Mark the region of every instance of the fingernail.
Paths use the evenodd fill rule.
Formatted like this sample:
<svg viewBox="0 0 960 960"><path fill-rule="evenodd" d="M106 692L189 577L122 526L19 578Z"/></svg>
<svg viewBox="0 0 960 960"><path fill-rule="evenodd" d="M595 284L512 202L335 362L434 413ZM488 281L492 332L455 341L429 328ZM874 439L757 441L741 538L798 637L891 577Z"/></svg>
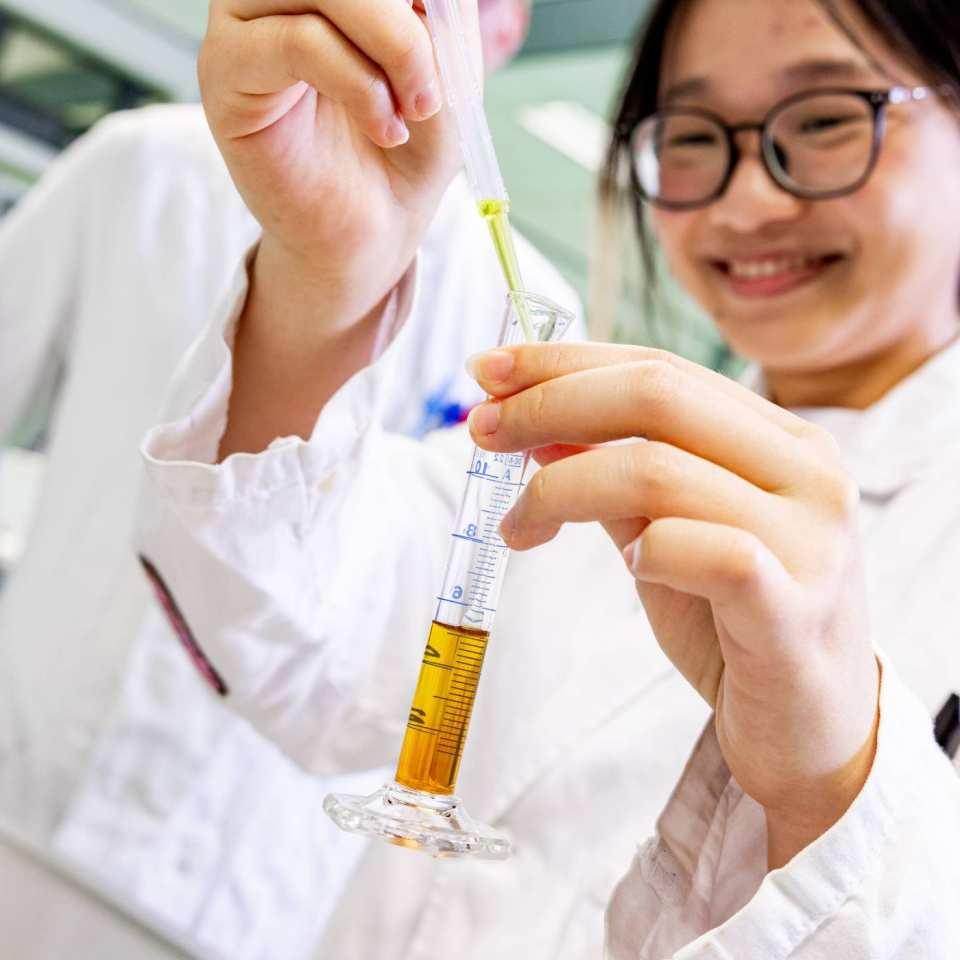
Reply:
<svg viewBox="0 0 960 960"><path fill-rule="evenodd" d="M469 417L469 423L472 431L482 436L494 434L498 427L500 419L500 405L496 403L486 402L473 409Z"/></svg>
<svg viewBox="0 0 960 960"><path fill-rule="evenodd" d="M410 135L409 130L405 122L399 115L395 115L388 123L385 132L385 138L389 146L393 147L405 144L409 139Z"/></svg>
<svg viewBox="0 0 960 960"><path fill-rule="evenodd" d="M515 527L515 522L512 509L503 518L499 526L499 533L501 537L505 542L509 542L513 534Z"/></svg>
<svg viewBox="0 0 960 960"><path fill-rule="evenodd" d="M623 549L622 555L631 573L635 574L638 569L642 551L642 537L639 537Z"/></svg>
<svg viewBox="0 0 960 960"><path fill-rule="evenodd" d="M513 354L508 351L495 350L473 355L467 361L466 365L469 375L476 380L486 380L492 382L500 382L506 380L512 372L515 363Z"/></svg>
<svg viewBox="0 0 960 960"><path fill-rule="evenodd" d="M435 81L431 81L427 88L416 97L415 102L415 109L418 116L422 121L434 115L440 110L442 103L440 92Z"/></svg>

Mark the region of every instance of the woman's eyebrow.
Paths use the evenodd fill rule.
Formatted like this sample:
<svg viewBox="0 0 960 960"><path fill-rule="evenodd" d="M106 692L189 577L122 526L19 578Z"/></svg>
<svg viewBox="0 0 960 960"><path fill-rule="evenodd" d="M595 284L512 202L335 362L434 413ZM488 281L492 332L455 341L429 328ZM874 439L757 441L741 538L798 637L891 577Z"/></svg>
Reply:
<svg viewBox="0 0 960 960"><path fill-rule="evenodd" d="M704 77L691 77L671 84L664 92L661 98L662 104L668 104L675 100L686 97L696 97L705 95L709 90L711 85L709 80Z"/></svg>
<svg viewBox="0 0 960 960"><path fill-rule="evenodd" d="M868 65L853 59L814 58L797 62L786 67L779 72L779 78L784 86L804 82L836 81L869 82L876 73ZM666 88L661 98L661 102L666 105L678 99L689 97L702 97L709 93L713 85L707 76L693 76L677 81Z"/></svg>
<svg viewBox="0 0 960 960"><path fill-rule="evenodd" d="M866 64L860 61L849 59L816 58L801 61L786 68L781 72L782 78L788 82L835 80L863 81L873 77L874 71Z"/></svg>

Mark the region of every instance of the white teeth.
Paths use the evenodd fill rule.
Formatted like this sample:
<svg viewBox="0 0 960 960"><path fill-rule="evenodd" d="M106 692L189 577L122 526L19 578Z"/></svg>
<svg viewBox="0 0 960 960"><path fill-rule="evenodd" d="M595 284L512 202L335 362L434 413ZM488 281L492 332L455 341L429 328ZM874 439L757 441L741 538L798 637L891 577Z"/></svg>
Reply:
<svg viewBox="0 0 960 960"><path fill-rule="evenodd" d="M755 279L771 277L785 273L797 273L815 266L818 260L813 258L798 256L773 259L753 260L733 260L728 262L730 276L741 279Z"/></svg>

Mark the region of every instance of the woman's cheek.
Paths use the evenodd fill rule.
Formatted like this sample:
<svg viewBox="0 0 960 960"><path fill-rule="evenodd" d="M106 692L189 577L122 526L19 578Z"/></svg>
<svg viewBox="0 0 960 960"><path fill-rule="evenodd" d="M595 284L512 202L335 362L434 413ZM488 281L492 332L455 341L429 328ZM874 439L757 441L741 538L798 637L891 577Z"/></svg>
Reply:
<svg viewBox="0 0 960 960"><path fill-rule="evenodd" d="M668 267L672 275L687 291L702 302L704 294L702 277L698 268L703 266L695 253L695 240L696 212L686 212L654 210L651 216L651 224L654 240L663 252Z"/></svg>

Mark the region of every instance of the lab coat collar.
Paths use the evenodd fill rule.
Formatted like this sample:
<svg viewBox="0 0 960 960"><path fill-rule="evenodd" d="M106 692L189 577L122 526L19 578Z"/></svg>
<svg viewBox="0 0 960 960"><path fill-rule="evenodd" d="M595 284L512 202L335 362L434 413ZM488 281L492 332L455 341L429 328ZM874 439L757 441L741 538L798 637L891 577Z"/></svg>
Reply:
<svg viewBox="0 0 960 960"><path fill-rule="evenodd" d="M959 338L939 352L870 407L864 410L822 407L792 408L797 415L828 430L838 442L847 468L865 496L884 498L892 496L925 474L932 465L954 450L960 455L960 342ZM768 396L765 379L758 367L750 366L740 381L761 395Z"/></svg>

